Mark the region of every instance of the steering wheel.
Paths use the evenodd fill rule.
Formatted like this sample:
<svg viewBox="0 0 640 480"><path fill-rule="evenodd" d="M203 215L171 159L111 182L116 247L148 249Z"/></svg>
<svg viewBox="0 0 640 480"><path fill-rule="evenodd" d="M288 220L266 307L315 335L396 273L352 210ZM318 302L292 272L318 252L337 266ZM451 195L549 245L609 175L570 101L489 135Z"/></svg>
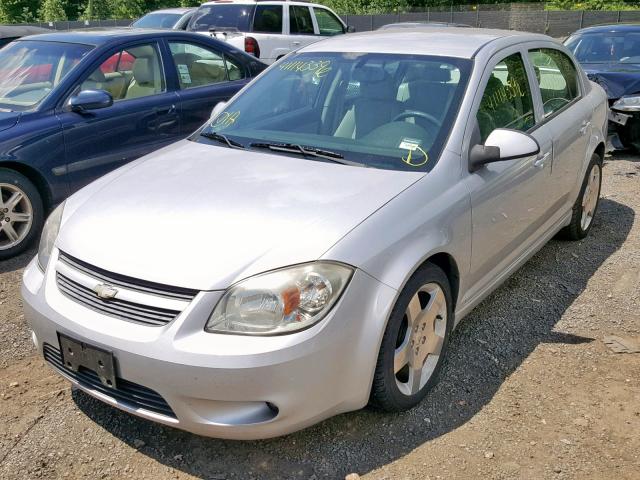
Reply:
<svg viewBox="0 0 640 480"><path fill-rule="evenodd" d="M401 113L394 117L392 121L393 122L404 120L406 118L421 118L427 121L433 125L439 130L442 126L442 122L432 115L424 112L412 110L408 110Z"/></svg>
<svg viewBox="0 0 640 480"><path fill-rule="evenodd" d="M543 103L543 110L545 114L550 113L561 108L570 103L570 100L560 97L556 97L549 99ZM548 107L550 110L548 111Z"/></svg>

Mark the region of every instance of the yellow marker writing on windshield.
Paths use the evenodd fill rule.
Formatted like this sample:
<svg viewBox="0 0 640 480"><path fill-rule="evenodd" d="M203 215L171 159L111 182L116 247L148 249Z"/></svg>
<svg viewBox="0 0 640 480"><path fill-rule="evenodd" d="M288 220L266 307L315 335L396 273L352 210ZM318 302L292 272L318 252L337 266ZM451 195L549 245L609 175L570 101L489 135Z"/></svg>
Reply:
<svg viewBox="0 0 640 480"><path fill-rule="evenodd" d="M414 147L416 148L409 150L409 152L407 158L402 157L402 161L407 164L414 167L419 167L425 165L428 161L428 155L421 147L417 146ZM412 160L412 154L413 150L419 150L424 156L424 160L420 163L413 163Z"/></svg>

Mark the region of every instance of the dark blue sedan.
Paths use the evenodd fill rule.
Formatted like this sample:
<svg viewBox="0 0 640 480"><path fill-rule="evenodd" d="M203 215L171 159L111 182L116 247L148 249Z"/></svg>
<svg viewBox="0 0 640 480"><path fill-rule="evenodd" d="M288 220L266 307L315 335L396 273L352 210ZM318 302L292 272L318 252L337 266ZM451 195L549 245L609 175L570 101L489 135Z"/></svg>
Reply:
<svg viewBox="0 0 640 480"><path fill-rule="evenodd" d="M24 250L38 234L47 211L72 193L96 178L134 159L189 135L208 119L213 108L218 102L227 100L266 67L261 62L221 41L185 32L137 30L126 29L43 34L15 41L0 50L0 260L8 258Z"/></svg>

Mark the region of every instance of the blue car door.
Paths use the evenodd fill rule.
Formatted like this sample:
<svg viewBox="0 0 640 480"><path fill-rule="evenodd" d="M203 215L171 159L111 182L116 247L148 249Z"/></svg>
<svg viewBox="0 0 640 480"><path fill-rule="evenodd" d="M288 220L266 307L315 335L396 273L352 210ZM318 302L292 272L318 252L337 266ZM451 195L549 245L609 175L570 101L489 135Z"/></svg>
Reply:
<svg viewBox="0 0 640 480"><path fill-rule="evenodd" d="M58 112L62 125L66 152L66 171L71 193L98 177L126 163L172 142L180 138L180 119L178 113L178 100L176 92L168 88L159 45L155 40L127 45L113 50L88 69L71 93L69 98L84 90L105 90L113 97L113 105L105 108L88 110L81 113L69 110L68 98Z"/></svg>
<svg viewBox="0 0 640 480"><path fill-rule="evenodd" d="M172 74L176 79L180 104L181 128L184 135L188 135L197 129L210 118L211 111L218 102L228 100L246 84L249 79L247 70L243 64L232 56L209 45L199 43L195 40L176 39L167 42L173 70Z"/></svg>

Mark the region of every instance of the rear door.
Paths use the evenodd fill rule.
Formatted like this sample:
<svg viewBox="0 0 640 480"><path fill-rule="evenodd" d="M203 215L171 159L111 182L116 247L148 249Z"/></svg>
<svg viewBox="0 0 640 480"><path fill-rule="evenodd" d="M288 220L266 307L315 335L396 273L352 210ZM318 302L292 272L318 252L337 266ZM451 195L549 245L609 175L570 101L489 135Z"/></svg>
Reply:
<svg viewBox="0 0 640 480"><path fill-rule="evenodd" d="M71 193L100 176L126 163L176 140L180 134L180 126L177 108L177 94L173 91L168 91L159 48L158 42L144 42L117 49L103 56L102 60L90 68L67 98L83 90L105 90L112 95L114 102L111 107L80 113L70 111L65 104L59 108L58 115L62 124L66 151L66 165Z"/></svg>
<svg viewBox="0 0 640 480"><path fill-rule="evenodd" d="M314 23L311 8L306 5L289 5L289 27L290 47L292 52L302 47L318 41L317 32L314 27Z"/></svg>
<svg viewBox="0 0 640 480"><path fill-rule="evenodd" d="M582 93L578 70L571 59L564 52L551 47L529 49L528 56L534 70L537 81L535 92L542 106L543 122L552 134L553 148L553 158L548 193L552 198L554 208L560 210L573 205L575 198L570 196L582 172L591 131L592 105Z"/></svg>
<svg viewBox="0 0 640 480"><path fill-rule="evenodd" d="M243 87L248 81L248 74L245 65L228 54L207 45L189 40L173 40L168 42L171 60L167 62L172 70L169 74L176 79L179 99L179 112L181 120L181 132L185 136L193 132L209 119L212 109L218 102L227 100Z"/></svg>

